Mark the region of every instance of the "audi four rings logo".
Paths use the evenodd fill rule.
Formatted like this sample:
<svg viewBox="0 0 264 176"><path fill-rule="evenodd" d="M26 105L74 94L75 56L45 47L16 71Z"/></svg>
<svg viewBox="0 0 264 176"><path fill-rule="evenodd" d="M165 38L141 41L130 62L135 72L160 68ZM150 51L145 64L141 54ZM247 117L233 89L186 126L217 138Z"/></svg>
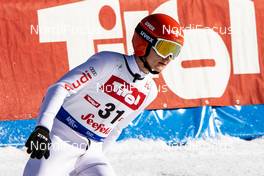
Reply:
<svg viewBox="0 0 264 176"><path fill-rule="evenodd" d="M90 66L92 67L89 67L89 68L91 72L94 76L97 76L97 73L94 67Z"/></svg>

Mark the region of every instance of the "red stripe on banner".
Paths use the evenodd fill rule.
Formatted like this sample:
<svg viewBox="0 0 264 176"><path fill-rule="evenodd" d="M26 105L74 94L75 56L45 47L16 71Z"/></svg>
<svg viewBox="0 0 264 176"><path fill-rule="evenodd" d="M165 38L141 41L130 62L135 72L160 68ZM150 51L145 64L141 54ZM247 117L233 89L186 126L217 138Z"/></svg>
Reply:
<svg viewBox="0 0 264 176"><path fill-rule="evenodd" d="M0 73L0 120L26 119L36 117L38 110L47 87L68 70L68 66L66 46L64 42L39 44L38 34L31 32L31 26L37 26L38 22L37 17L37 10L43 8L60 5L75 1L67 1L69 0L48 2L49 1L31 1L22 0L18 1L2 2L0 4Z"/></svg>
<svg viewBox="0 0 264 176"><path fill-rule="evenodd" d="M203 67L213 67L215 66L215 62L214 59L201 59L197 60L193 60L183 61L182 62L181 64L183 68L188 68Z"/></svg>

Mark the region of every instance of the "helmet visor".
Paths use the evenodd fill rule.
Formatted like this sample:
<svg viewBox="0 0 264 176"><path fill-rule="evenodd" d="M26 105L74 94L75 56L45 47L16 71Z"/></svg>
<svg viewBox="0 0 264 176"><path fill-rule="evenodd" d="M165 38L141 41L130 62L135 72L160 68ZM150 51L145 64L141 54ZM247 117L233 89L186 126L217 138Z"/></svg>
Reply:
<svg viewBox="0 0 264 176"><path fill-rule="evenodd" d="M162 58L167 58L169 55L171 59L173 59L179 55L180 51L182 46L179 44L178 43L163 39L158 38L158 39L154 47L153 48L159 56L164 57Z"/></svg>

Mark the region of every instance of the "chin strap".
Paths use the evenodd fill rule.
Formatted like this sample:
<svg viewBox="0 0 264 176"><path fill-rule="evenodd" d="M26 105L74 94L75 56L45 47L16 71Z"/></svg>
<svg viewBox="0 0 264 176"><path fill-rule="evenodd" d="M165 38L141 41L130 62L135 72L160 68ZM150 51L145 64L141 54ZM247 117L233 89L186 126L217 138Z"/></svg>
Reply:
<svg viewBox="0 0 264 176"><path fill-rule="evenodd" d="M153 70L152 70L150 66L146 60L146 58L144 57L139 57L140 59L143 63L145 68L149 70L148 71L152 74L158 74L161 73Z"/></svg>
<svg viewBox="0 0 264 176"><path fill-rule="evenodd" d="M129 66L129 65L125 56L123 55L126 65L127 68L129 72L133 77L133 79L134 77L133 82L136 82L136 80L143 80L144 78L145 77L141 77L141 75L137 73L133 73Z"/></svg>

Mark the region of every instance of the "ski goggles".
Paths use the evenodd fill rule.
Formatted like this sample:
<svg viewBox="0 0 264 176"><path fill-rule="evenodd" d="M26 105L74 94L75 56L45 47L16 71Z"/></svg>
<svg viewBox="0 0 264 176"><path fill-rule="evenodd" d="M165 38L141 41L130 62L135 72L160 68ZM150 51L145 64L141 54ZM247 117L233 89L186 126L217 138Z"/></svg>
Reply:
<svg viewBox="0 0 264 176"><path fill-rule="evenodd" d="M171 59L175 59L179 54L182 46L179 44L175 42L170 41L165 39L162 39L158 38L156 43L155 44L152 48L154 49L157 54L163 58L165 58L169 57Z"/></svg>
<svg viewBox="0 0 264 176"><path fill-rule="evenodd" d="M135 30L140 36L150 44L157 54L163 58L167 58L169 55L171 60L172 59L173 59L179 55L180 51L182 46L179 43L164 39L155 37L148 32L142 28L140 24L138 24Z"/></svg>

